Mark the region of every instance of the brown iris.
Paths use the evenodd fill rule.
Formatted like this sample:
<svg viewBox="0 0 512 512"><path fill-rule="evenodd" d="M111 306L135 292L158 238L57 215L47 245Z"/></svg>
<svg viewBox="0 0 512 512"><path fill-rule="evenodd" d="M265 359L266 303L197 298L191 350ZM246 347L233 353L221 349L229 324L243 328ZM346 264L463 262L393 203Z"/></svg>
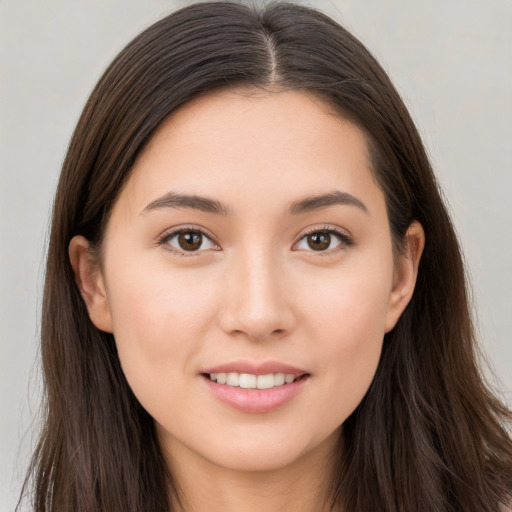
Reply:
<svg viewBox="0 0 512 512"><path fill-rule="evenodd" d="M194 251L198 250L201 246L203 241L203 237L201 233L193 231L184 231L178 234L178 241L180 248L186 251Z"/></svg>
<svg viewBox="0 0 512 512"><path fill-rule="evenodd" d="M311 234L307 236L307 242L309 247L313 250L317 251L321 251L326 249L330 246L331 240L331 234L327 232L317 232Z"/></svg>

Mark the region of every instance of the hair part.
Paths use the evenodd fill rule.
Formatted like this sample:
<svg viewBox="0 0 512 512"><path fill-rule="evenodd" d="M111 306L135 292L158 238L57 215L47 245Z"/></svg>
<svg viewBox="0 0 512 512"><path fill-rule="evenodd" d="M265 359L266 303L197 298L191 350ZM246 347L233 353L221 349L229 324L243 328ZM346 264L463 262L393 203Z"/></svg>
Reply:
<svg viewBox="0 0 512 512"><path fill-rule="evenodd" d="M173 485L158 444L153 420L134 397L121 370L113 336L94 328L75 282L66 251L73 235L83 235L99 249L110 212L138 156L163 121L180 106L197 97L219 89L303 90L320 98L365 132L375 179L384 193L394 245L398 249L413 219L423 226L427 242L421 261L414 296L394 329L385 336L380 364L369 392L344 425L330 497L333 509L341 505L348 511L492 512L509 497L512 486L512 445L505 426L510 424L511 414L484 385L478 368L461 251L418 132L403 103L384 71L361 43L333 20L313 9L286 3L269 4L261 10L230 2L212 2L188 6L154 24L128 44L109 67L88 99L69 146L55 198L43 301L41 345L45 391L45 422L31 468L34 511L122 512L169 511L168 490Z"/></svg>

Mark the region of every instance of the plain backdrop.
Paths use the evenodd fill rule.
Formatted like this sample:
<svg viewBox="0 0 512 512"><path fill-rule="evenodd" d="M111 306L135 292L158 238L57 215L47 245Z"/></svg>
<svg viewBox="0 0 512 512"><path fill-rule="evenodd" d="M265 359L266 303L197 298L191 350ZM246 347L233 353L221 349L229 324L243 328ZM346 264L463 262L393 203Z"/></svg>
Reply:
<svg viewBox="0 0 512 512"><path fill-rule="evenodd" d="M99 76L118 51L143 28L186 2L149 0L0 0L0 510L12 512L35 437L40 389L40 374L37 361L39 316L49 214L60 167L78 115ZM512 218L512 0L333 0L308 3L329 13L365 42L394 80L422 134L445 194L463 245L474 292L474 309L482 345L508 402L512 402Z"/></svg>

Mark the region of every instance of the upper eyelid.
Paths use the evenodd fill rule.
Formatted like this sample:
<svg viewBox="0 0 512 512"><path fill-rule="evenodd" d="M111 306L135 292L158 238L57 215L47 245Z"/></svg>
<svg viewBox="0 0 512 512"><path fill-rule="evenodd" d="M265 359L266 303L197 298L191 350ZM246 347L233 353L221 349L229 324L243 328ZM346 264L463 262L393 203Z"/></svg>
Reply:
<svg viewBox="0 0 512 512"><path fill-rule="evenodd" d="M348 239L352 240L353 238L351 234L345 230L341 228L328 225L324 225L320 226L313 226L302 231L300 235L297 236L297 242L306 236L314 233L321 232L325 232L332 233L339 236L344 239Z"/></svg>
<svg viewBox="0 0 512 512"><path fill-rule="evenodd" d="M189 225L185 225L183 226L169 228L163 231L157 238L157 242L159 243L167 239L170 239L180 233L189 231L192 232L197 232L201 234L209 239L213 242L218 245L215 235L214 237L209 231L204 228L199 226Z"/></svg>
<svg viewBox="0 0 512 512"><path fill-rule="evenodd" d="M312 234L326 232L334 235L339 238L340 242L335 248L317 251L312 250L302 250L309 256L319 257L324 256L329 256L337 253L342 250L352 247L354 244L353 236L341 228L330 226L324 226L322 227L314 227L302 233L302 234L293 245L292 250L299 251L299 248L294 249L304 238Z"/></svg>
<svg viewBox="0 0 512 512"><path fill-rule="evenodd" d="M168 252L176 256L185 257L198 257L203 253L213 249L212 248L189 251L173 246L168 242L183 232L195 232L199 233L210 241L215 246L220 248L220 244L202 228L192 227L175 227L164 231L156 240L154 244L158 247L163 247Z"/></svg>
<svg viewBox="0 0 512 512"><path fill-rule="evenodd" d="M205 228L195 225L184 225L165 229L157 238L156 242L158 246L165 241L170 239L182 232L191 231L199 232L210 240L216 245L220 247L221 246L216 237ZM305 237L318 232L328 232L340 237L343 243L353 243L352 235L341 228L330 225L318 225L308 227L295 237L295 240L292 245L293 247L297 244Z"/></svg>

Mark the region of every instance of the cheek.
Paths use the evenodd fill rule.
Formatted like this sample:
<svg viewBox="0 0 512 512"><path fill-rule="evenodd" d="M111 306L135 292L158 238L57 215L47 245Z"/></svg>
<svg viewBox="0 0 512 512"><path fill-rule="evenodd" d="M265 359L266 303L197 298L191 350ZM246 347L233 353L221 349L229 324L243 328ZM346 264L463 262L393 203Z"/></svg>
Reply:
<svg viewBox="0 0 512 512"><path fill-rule="evenodd" d="M350 266L337 272L330 272L322 276L312 276L311 282L305 282L303 290L297 294L303 298L302 308L311 325L311 335L315 332L322 332L327 340L337 340L335 346L339 349L345 349L356 352L368 342L372 342L375 338L382 338L385 331L385 325L392 285L392 262L382 264Z"/></svg>
<svg viewBox="0 0 512 512"><path fill-rule="evenodd" d="M318 377L322 379L327 399L322 405L326 416L335 416L343 421L350 415L363 398L373 379L379 362L385 330L387 309L392 280L392 261L387 265L367 266L365 272L352 271L335 279L331 276L323 285L315 288L316 292L309 294L309 299L304 307L310 322L305 322L309 330L308 337L317 341L312 347L314 351L314 359L319 362L316 368Z"/></svg>
<svg viewBox="0 0 512 512"><path fill-rule="evenodd" d="M208 287L204 284L199 294L197 285L193 286L189 275L176 273L171 274L168 269L154 265L144 272L135 273L131 271L132 265L126 267L118 266L110 272L108 285L110 306L113 320L115 340L123 371L135 395L150 413L166 404L170 397L164 390L174 389L173 400L183 401L185 396L181 387L183 372L193 368L194 357L201 351L201 340L211 318L213 294L208 292Z"/></svg>
<svg viewBox="0 0 512 512"><path fill-rule="evenodd" d="M132 268L138 268L136 265L119 266L109 274L108 295L114 326L114 332L120 342L140 345L141 349L153 352L155 356L162 355L173 345L173 340L179 340L188 336L192 337L197 329L201 329L205 319L210 317L208 311L212 306L212 294L208 284L208 280L194 272L172 272L163 264L150 265L144 270L133 273ZM210 288L214 286L212 282Z"/></svg>

